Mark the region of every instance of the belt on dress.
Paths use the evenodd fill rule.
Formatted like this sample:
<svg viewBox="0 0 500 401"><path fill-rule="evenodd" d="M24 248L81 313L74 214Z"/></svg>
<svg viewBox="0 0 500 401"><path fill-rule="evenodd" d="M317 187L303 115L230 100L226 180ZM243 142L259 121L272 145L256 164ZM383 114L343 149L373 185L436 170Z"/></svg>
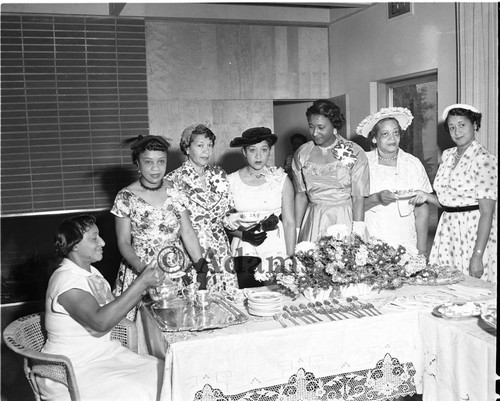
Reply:
<svg viewBox="0 0 500 401"><path fill-rule="evenodd" d="M454 207L442 206L443 211L450 213L466 212L475 210L479 210L479 205L469 205L471 206Z"/></svg>

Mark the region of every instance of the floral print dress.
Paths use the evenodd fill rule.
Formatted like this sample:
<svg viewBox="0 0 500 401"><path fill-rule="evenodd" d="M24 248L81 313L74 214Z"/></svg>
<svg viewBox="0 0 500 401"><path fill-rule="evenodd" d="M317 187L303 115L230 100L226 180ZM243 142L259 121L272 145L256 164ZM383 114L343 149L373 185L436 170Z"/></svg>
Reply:
<svg viewBox="0 0 500 401"><path fill-rule="evenodd" d="M210 262L208 278L217 273L216 282L209 280L208 286L218 283L222 290L227 287L238 288L229 241L223 225L223 221L227 213L232 207L232 200L229 192L226 172L220 166L205 166L204 173L206 187L203 188L200 175L195 170L189 161L185 161L182 166L168 174L166 178L179 191L184 206L188 211L194 229L198 237L203 255Z"/></svg>
<svg viewBox="0 0 500 401"><path fill-rule="evenodd" d="M120 218L129 218L131 223L131 244L136 254L142 262L149 263L165 246L176 246L186 254L185 250L180 239L180 213L185 209L180 200L180 195L174 188L166 186L167 197L162 208L158 209L143 199L127 189L122 189L117 195L111 213ZM138 276L125 259L122 259L113 292L116 297L124 292ZM133 308L126 317L134 321L137 308ZM189 261L188 256L185 261Z"/></svg>
<svg viewBox="0 0 500 401"><path fill-rule="evenodd" d="M448 149L443 152L442 161L437 172L433 186L440 204L449 207L457 207L477 205L479 199L497 200L498 182L498 167L496 157L488 152L480 143L474 140L464 153L457 165L453 167L457 148ZM439 221L429 259L429 263L452 267L468 274L469 262L476 243L478 225L480 214L479 210L454 213L443 212ZM483 256L484 273L482 279L492 282L496 282L497 268L497 237L496 214L493 218L491 230Z"/></svg>

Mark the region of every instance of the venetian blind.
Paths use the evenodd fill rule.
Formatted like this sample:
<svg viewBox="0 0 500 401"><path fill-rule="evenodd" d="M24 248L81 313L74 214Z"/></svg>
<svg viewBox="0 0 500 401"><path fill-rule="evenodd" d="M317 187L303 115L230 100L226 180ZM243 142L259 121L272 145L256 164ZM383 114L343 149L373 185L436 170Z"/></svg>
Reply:
<svg viewBox="0 0 500 401"><path fill-rule="evenodd" d="M1 169L2 215L56 211L109 208L118 190L132 181L130 151L120 145L123 139L141 134L148 135L148 122L145 29L143 20L122 18L13 15L1 15L1 86Z"/></svg>

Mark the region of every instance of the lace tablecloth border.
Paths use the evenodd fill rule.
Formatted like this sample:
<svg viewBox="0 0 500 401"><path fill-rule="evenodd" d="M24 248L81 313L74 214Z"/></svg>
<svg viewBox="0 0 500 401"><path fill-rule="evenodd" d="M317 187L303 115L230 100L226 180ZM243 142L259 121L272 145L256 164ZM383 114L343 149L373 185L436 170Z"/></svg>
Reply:
<svg viewBox="0 0 500 401"><path fill-rule="evenodd" d="M301 367L296 374L291 376L287 383L268 387L254 389L235 395L226 395L219 389L215 389L209 384L205 384L202 390L197 391L194 397L194 401L254 401L264 400L268 401L327 400L374 401L391 400L403 396L416 394L415 377L416 372L412 362L400 363L398 359L387 353L383 358L377 362L375 368L346 373L318 378L311 372L307 372Z"/></svg>

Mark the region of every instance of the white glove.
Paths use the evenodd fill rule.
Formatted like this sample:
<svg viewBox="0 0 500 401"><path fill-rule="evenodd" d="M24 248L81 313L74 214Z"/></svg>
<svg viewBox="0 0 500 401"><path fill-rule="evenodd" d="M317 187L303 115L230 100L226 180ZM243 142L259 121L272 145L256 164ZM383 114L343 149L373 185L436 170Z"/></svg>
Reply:
<svg viewBox="0 0 500 401"><path fill-rule="evenodd" d="M368 238L368 233L366 227L366 225L364 221L353 221L352 228L352 232L358 235L364 240L366 241Z"/></svg>

